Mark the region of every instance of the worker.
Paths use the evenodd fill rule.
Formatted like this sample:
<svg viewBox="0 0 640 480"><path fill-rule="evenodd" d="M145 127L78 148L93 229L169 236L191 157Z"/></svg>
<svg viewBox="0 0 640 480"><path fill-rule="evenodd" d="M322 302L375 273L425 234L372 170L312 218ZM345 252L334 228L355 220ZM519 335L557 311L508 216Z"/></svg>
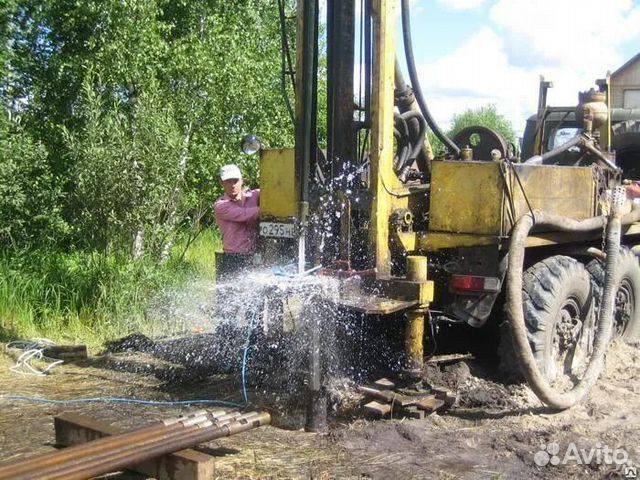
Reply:
<svg viewBox="0 0 640 480"><path fill-rule="evenodd" d="M220 178L225 194L217 200L214 207L216 220L221 231L223 242L223 253L216 252L216 272L218 279L223 279L229 275L253 264L257 241L260 197L260 189L249 190L244 187L242 175L238 165L230 164L222 167L220 173Z"/></svg>
<svg viewBox="0 0 640 480"><path fill-rule="evenodd" d="M640 202L640 182L636 181L625 181L626 193L627 198L632 200L634 204Z"/></svg>

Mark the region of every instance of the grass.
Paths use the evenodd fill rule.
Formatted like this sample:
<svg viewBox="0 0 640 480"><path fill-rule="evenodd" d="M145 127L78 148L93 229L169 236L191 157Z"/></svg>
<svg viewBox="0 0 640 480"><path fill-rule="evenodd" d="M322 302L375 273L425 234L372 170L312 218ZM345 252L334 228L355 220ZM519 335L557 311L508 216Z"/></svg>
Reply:
<svg viewBox="0 0 640 480"><path fill-rule="evenodd" d="M189 246L184 257L186 264L201 276L211 280L215 279L215 251L222 251L222 243L220 235L217 229L207 229L200 234ZM177 248L181 251L184 249L184 245L178 244Z"/></svg>
<svg viewBox="0 0 640 480"><path fill-rule="evenodd" d="M136 261L126 258L94 253L24 252L17 254L0 254L0 340L47 338L60 343L87 344L91 350L99 349L103 342L135 332L158 335L165 326L154 325L147 317L147 310L152 299L165 290L179 286L194 277L215 278L214 252L221 245L216 231L206 230L191 244L183 257L186 243L177 243L170 258L163 266L146 259Z"/></svg>

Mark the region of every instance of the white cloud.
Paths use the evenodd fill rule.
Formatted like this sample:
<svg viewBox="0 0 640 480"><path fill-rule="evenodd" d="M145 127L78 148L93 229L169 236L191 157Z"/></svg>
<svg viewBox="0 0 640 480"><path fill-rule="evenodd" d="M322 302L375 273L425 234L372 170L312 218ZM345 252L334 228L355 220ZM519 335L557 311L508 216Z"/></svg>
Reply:
<svg viewBox="0 0 640 480"><path fill-rule="evenodd" d="M475 9L481 6L485 3L485 0L436 0L439 4L448 9L460 11L465 10L470 10Z"/></svg>
<svg viewBox="0 0 640 480"><path fill-rule="evenodd" d="M539 75L554 82L554 88L549 91L548 104L553 105L576 105L578 92L592 87L596 78L603 78L608 70L614 70L627 60L620 52L620 46L636 39L640 40L640 6L630 0L611 0L605 4L591 0L497 0L490 10L490 23L471 34L469 38L454 51L432 63L419 66L421 83L432 113L443 126L447 126L453 114L490 103L496 104L498 111L510 119L519 134L523 131L525 119L536 110Z"/></svg>
<svg viewBox="0 0 640 480"><path fill-rule="evenodd" d="M631 0L610 0L605 3L595 0L500 0L491 8L490 18L504 32L508 47L508 53L512 61L530 65L560 66L585 70L590 65L605 71L623 60L615 50L624 42L640 38L640 8Z"/></svg>
<svg viewBox="0 0 640 480"><path fill-rule="evenodd" d="M449 124L453 115L469 108L475 108L492 103L497 105L497 110L511 120L516 130L521 131L524 127L524 122L526 114L536 102L538 76L534 72L509 64L503 40L489 27L484 27L474 34L463 44L449 55L440 59L435 62L418 68L422 86L432 113L438 122L445 127Z"/></svg>

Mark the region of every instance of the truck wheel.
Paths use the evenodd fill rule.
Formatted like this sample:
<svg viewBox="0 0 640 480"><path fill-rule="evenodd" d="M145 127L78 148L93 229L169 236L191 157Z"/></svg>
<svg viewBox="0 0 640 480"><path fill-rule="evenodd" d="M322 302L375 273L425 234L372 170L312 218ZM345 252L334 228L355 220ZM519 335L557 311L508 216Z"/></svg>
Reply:
<svg viewBox="0 0 640 480"><path fill-rule="evenodd" d="M628 248L622 248L619 257L620 265L620 280L615 296L615 306L613 336L618 337L627 342L637 340L640 334L640 266L637 258ZM604 271L603 264L600 260L594 259L587 266L587 270L591 275L595 285L594 294L598 307L604 281Z"/></svg>
<svg viewBox="0 0 640 480"><path fill-rule="evenodd" d="M612 128L612 146L616 153L616 161L624 173L624 178L629 178L636 179L640 178L640 120L628 120L615 124Z"/></svg>
<svg viewBox="0 0 640 480"><path fill-rule="evenodd" d="M558 381L565 376L573 380L583 372L592 349L594 333L594 323L592 289L590 277L584 266L573 258L562 256L554 256L538 262L525 271L523 278L523 306L529 341L534 357L541 371L550 383ZM516 376L514 370L519 367L511 342L510 331L502 335L500 351L501 357L501 369L503 373L511 373L512 378L522 378L520 373ZM509 328L505 321L504 330Z"/></svg>

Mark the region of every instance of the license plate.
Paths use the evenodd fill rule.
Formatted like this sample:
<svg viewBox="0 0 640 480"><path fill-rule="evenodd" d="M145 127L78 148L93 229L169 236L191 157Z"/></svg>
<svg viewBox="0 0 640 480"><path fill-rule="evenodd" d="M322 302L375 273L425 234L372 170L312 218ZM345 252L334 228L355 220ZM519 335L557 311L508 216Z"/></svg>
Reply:
<svg viewBox="0 0 640 480"><path fill-rule="evenodd" d="M282 223L266 222L260 222L260 235L266 237L289 238L295 238L295 229L293 224Z"/></svg>

